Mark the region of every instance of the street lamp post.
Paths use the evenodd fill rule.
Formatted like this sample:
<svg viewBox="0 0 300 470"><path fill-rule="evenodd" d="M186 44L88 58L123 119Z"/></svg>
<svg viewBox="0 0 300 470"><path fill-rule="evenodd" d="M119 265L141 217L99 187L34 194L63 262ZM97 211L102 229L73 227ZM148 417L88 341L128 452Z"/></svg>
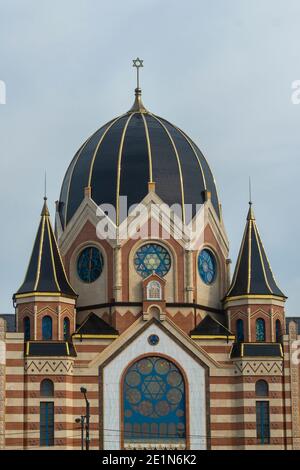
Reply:
<svg viewBox="0 0 300 470"><path fill-rule="evenodd" d="M81 418L76 418L75 421L78 425L80 422L81 428L81 450L84 450L84 422L86 417L84 416L79 417Z"/></svg>
<svg viewBox="0 0 300 470"><path fill-rule="evenodd" d="M86 404L86 417L85 415L86 423L86 440L85 438L86 446L86 450L89 450L90 439L89 435L90 427L90 404L87 398L87 389L81 386L80 391L84 396L84 397Z"/></svg>

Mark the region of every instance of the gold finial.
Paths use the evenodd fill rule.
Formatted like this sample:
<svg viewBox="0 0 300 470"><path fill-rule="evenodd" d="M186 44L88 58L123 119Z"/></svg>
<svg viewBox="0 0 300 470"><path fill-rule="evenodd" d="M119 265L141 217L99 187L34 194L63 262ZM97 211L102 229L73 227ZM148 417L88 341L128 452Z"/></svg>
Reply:
<svg viewBox="0 0 300 470"><path fill-rule="evenodd" d="M41 211L41 216L50 216L50 215L47 204L47 174L45 170L44 185L44 202L42 212Z"/></svg>
<svg viewBox="0 0 300 470"><path fill-rule="evenodd" d="M137 89L139 89L139 70L142 66L143 68L143 60L139 59L139 57L137 57L137 58L133 60L133 67L135 67L137 71Z"/></svg>
<svg viewBox="0 0 300 470"><path fill-rule="evenodd" d="M247 217L247 220L255 220L254 212L252 206L252 193L251 182L251 178L249 175L249 209Z"/></svg>
<svg viewBox="0 0 300 470"><path fill-rule="evenodd" d="M133 67L135 67L137 72L137 86L135 89L135 100L133 105L129 112L147 112L147 110L144 106L142 102L141 97L142 92L140 87L139 78L139 69L144 66L143 65L143 60L141 60L138 56L137 58L133 60Z"/></svg>

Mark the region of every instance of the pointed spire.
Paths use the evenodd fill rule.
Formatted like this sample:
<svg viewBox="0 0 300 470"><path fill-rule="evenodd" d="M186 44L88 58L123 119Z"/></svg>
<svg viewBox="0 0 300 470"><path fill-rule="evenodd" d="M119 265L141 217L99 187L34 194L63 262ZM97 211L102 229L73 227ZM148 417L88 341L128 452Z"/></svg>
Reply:
<svg viewBox="0 0 300 470"><path fill-rule="evenodd" d="M22 297L32 295L61 295L75 298L77 296L68 281L50 220L50 215L47 204L47 199L45 195L41 214L41 218L34 244L29 264L23 284L14 296L14 298Z"/></svg>
<svg viewBox="0 0 300 470"><path fill-rule="evenodd" d="M257 295L270 296L275 296L285 298L285 296L278 287L274 277L258 231L251 200L249 203L249 208L247 216L247 221L240 249L231 286L226 297L233 297Z"/></svg>
<svg viewBox="0 0 300 470"><path fill-rule="evenodd" d="M255 219L254 211L253 210L252 206L252 202L249 202L249 208L247 216L247 220L250 221L250 220L254 221Z"/></svg>
<svg viewBox="0 0 300 470"><path fill-rule="evenodd" d="M50 215L47 204L47 197L44 197L44 202L41 214L42 217L49 217Z"/></svg>

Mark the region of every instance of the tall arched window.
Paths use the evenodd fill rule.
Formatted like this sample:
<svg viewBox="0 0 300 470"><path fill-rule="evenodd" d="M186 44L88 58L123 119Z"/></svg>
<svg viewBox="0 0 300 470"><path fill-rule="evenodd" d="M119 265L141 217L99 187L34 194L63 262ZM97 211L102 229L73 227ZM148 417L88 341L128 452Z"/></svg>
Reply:
<svg viewBox="0 0 300 470"><path fill-rule="evenodd" d="M257 397L267 397L269 392L268 387L268 383L264 380L258 380L255 385L255 392Z"/></svg>
<svg viewBox="0 0 300 470"><path fill-rule="evenodd" d="M186 409L185 386L184 379L179 369L173 362L161 357L151 356L136 361L127 371L123 383L123 405L124 427L124 440L126 443L149 442L157 444L170 443L185 443L186 433Z"/></svg>
<svg viewBox="0 0 300 470"><path fill-rule="evenodd" d="M42 320L42 336L43 340L51 340L52 338L52 318L49 316L44 316Z"/></svg>
<svg viewBox="0 0 300 470"><path fill-rule="evenodd" d="M26 316L23 321L24 337L25 342L30 340L30 318L27 316Z"/></svg>
<svg viewBox="0 0 300 470"><path fill-rule="evenodd" d="M64 339L66 342L69 338L70 334L70 321L68 317L65 317L64 320L63 325L63 329Z"/></svg>
<svg viewBox="0 0 300 470"><path fill-rule="evenodd" d="M244 323L242 319L238 319L236 323L236 334L237 342L243 342L244 340Z"/></svg>
<svg viewBox="0 0 300 470"><path fill-rule="evenodd" d="M54 385L52 380L48 379L43 379L40 385L40 396L45 397L53 397L54 395Z"/></svg>
<svg viewBox="0 0 300 470"><path fill-rule="evenodd" d="M260 318L259 317L256 321L256 341L265 341L266 339L265 327L265 323L264 319Z"/></svg>
<svg viewBox="0 0 300 470"><path fill-rule="evenodd" d="M276 342L281 342L282 331L281 330L281 323L279 319L277 319L275 325L276 338Z"/></svg>

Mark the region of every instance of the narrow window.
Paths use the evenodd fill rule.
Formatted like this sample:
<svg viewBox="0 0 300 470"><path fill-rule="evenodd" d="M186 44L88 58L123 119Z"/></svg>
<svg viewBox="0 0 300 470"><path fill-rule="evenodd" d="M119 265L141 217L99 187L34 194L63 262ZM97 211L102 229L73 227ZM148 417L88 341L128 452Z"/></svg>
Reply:
<svg viewBox="0 0 300 470"><path fill-rule="evenodd" d="M54 444L54 402L40 402L40 446L53 446Z"/></svg>
<svg viewBox="0 0 300 470"><path fill-rule="evenodd" d="M244 342L244 323L242 319L238 319L236 323L236 332L237 342Z"/></svg>
<svg viewBox="0 0 300 470"><path fill-rule="evenodd" d="M275 324L276 336L276 342L281 342L281 338L282 334L281 329L281 324L280 320L277 319Z"/></svg>
<svg viewBox="0 0 300 470"><path fill-rule="evenodd" d="M152 282L151 280L147 286L147 299L150 300L161 300L162 298L162 290L161 285L158 281L154 281L154 279Z"/></svg>
<svg viewBox="0 0 300 470"><path fill-rule="evenodd" d="M24 335L24 339L25 341L29 341L30 339L30 319L29 317L25 317L23 321Z"/></svg>
<svg viewBox="0 0 300 470"><path fill-rule="evenodd" d="M42 322L42 336L43 340L51 340L52 338L52 320L50 316L44 316Z"/></svg>
<svg viewBox="0 0 300 470"><path fill-rule="evenodd" d="M256 422L257 438L262 445L270 443L270 422L269 405L269 401L256 401Z"/></svg>
<svg viewBox="0 0 300 470"><path fill-rule="evenodd" d="M268 383L264 380L258 380L255 385L255 390L257 398L258 397L268 397L269 392L268 387Z"/></svg>
<svg viewBox="0 0 300 470"><path fill-rule="evenodd" d="M265 323L264 319L260 318L259 317L256 321L256 341L260 341L264 342L266 340L265 327Z"/></svg>
<svg viewBox="0 0 300 470"><path fill-rule="evenodd" d="M54 395L54 385L51 379L43 379L40 385L40 396L45 397L53 397Z"/></svg>
<svg viewBox="0 0 300 470"><path fill-rule="evenodd" d="M69 318L65 317L64 320L63 325L63 329L64 339L66 342L69 338L70 334L70 323Z"/></svg>

